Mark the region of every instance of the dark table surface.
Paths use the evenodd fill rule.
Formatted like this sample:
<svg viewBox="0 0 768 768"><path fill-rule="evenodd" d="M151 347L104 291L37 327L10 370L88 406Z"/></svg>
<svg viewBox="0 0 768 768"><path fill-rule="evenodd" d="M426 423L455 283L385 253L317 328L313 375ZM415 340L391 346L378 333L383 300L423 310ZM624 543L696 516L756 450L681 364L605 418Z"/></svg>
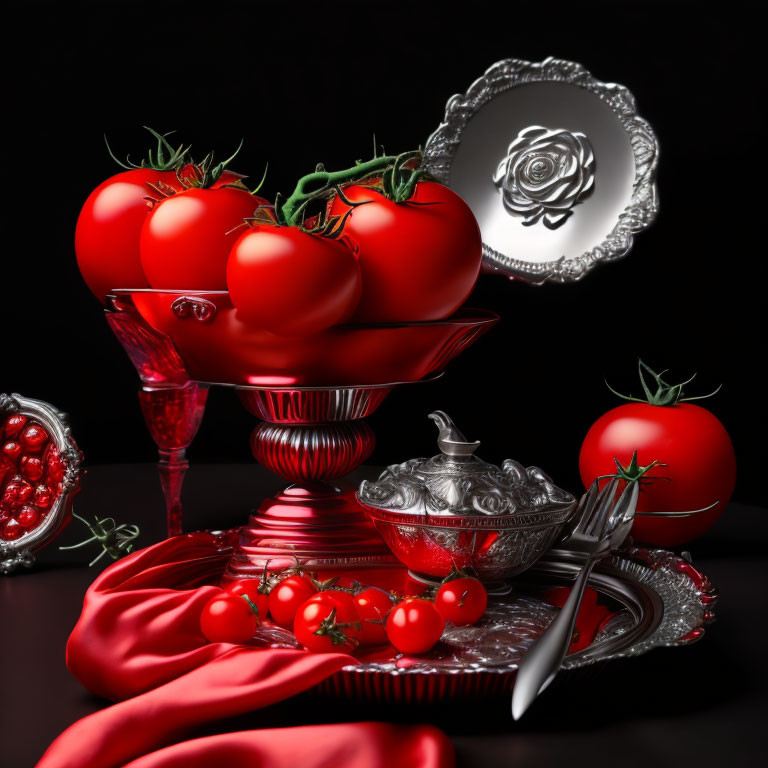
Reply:
<svg viewBox="0 0 768 768"><path fill-rule="evenodd" d="M694 563L716 584L722 594L716 609L718 619L699 643L683 648L658 649L637 659L602 665L548 690L519 724L511 721L508 700L491 700L463 708L457 704L409 709L358 703L302 697L225 723L227 729L265 728L325 722L376 720L432 723L446 730L455 746L458 766L577 767L604 763L643 768L759 765L766 754L768 703L768 655L765 650L768 621L768 510L732 504L712 531L690 546ZM5 768L32 767L49 743L71 723L109 703L86 692L64 667L65 642L79 615L83 594L102 566L89 569L85 552L59 552L55 544L41 553L35 569L0 579L0 764ZM255 465L197 465L190 470L185 488L185 529L224 528L242 523L250 507L279 488L281 481ZM141 524L143 546L162 538L164 513L158 482L151 464L91 466L75 506L84 515L112 515L121 521ZM63 533L57 544L78 542L81 532L74 524Z"/></svg>

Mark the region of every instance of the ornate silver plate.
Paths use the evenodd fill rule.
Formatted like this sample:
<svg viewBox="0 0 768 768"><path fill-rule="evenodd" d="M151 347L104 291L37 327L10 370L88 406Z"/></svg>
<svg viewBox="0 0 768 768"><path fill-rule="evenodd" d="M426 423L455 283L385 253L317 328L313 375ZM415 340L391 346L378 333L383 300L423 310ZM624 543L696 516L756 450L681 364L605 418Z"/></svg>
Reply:
<svg viewBox="0 0 768 768"><path fill-rule="evenodd" d="M483 620L477 626L447 628L440 643L430 654L417 658L372 654L321 684L320 692L377 699L423 701L438 697L498 693L510 690L521 658L559 610L535 596L541 589L565 584L574 579L579 566L544 559L523 575L511 594L492 601ZM607 660L640 655L656 647L686 645L702 637L705 625L714 619L713 607L718 595L708 580L685 559L668 551L631 548L601 563L593 573L588 584L613 606L613 614L603 625L590 646L567 657L564 669L576 669ZM255 642L268 647L298 647L292 633L276 627L262 627Z"/></svg>
<svg viewBox="0 0 768 768"><path fill-rule="evenodd" d="M624 86L597 81L581 64L549 57L539 64L513 58L497 62L464 93L455 95L447 102L444 120L428 140L424 152L424 165L429 172L464 198L477 218L483 239L484 269L535 284L578 281L598 263L618 259L631 249L634 235L649 226L658 210L655 176L658 157L658 142L649 124L637 115L634 97Z"/></svg>

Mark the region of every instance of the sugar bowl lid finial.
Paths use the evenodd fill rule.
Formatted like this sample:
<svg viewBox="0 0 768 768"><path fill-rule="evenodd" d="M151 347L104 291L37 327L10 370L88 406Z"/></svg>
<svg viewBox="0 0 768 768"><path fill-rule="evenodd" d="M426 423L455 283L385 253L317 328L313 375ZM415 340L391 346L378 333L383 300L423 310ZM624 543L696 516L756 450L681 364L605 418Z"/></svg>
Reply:
<svg viewBox="0 0 768 768"><path fill-rule="evenodd" d="M480 441L468 441L460 430L458 430L451 418L444 411L438 410L429 414L429 418L435 422L439 430L438 438L437 442L440 449L443 454L454 457L470 457L480 445Z"/></svg>

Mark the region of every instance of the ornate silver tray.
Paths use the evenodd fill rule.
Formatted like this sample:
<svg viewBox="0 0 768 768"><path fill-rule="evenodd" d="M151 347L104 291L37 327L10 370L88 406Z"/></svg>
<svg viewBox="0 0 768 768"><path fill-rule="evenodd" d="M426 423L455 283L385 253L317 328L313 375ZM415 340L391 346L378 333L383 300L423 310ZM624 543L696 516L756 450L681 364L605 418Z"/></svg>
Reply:
<svg viewBox="0 0 768 768"><path fill-rule="evenodd" d="M516 669L522 657L559 610L536 596L542 589L565 584L574 579L578 567L546 558L525 573L511 594L492 601L482 622L474 627L450 627L439 645L428 655L413 659L391 654L370 654L317 686L316 693L380 700L424 702L439 699L494 695L509 692L513 687ZM589 646L568 656L563 668L570 670L609 660L640 655L656 647L686 645L702 637L705 625L714 619L713 607L718 595L710 582L685 559L668 551L630 548L597 566L588 583L614 608ZM276 627L262 627L255 642L267 647L298 647L292 633Z"/></svg>
<svg viewBox="0 0 768 768"><path fill-rule="evenodd" d="M485 270L536 284L581 280L597 263L619 259L631 249L634 235L647 227L656 216L658 205L655 178L659 146L650 125L637 114L634 96L622 85L600 82L578 63L550 58L537 63L512 58L495 63L462 94L453 95L447 104L443 122L429 138L424 151L424 165L432 175L461 195L473 210L482 232Z"/></svg>

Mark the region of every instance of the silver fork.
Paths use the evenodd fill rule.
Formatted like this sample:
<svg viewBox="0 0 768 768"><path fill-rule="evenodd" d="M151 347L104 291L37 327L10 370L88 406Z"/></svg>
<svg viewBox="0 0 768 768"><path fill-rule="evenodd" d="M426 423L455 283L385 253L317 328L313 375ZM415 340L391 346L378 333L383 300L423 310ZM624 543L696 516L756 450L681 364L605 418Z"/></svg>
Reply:
<svg viewBox="0 0 768 768"><path fill-rule="evenodd" d="M583 593L595 563L626 539L633 521L640 486L636 481L626 486L616 503L615 498L619 480L615 478L601 491L596 480L579 503L579 522L567 541L559 548L568 556L585 560L566 602L554 620L523 658L518 669L512 696L512 714L515 721L520 718L539 694L544 691L558 673L571 641Z"/></svg>

